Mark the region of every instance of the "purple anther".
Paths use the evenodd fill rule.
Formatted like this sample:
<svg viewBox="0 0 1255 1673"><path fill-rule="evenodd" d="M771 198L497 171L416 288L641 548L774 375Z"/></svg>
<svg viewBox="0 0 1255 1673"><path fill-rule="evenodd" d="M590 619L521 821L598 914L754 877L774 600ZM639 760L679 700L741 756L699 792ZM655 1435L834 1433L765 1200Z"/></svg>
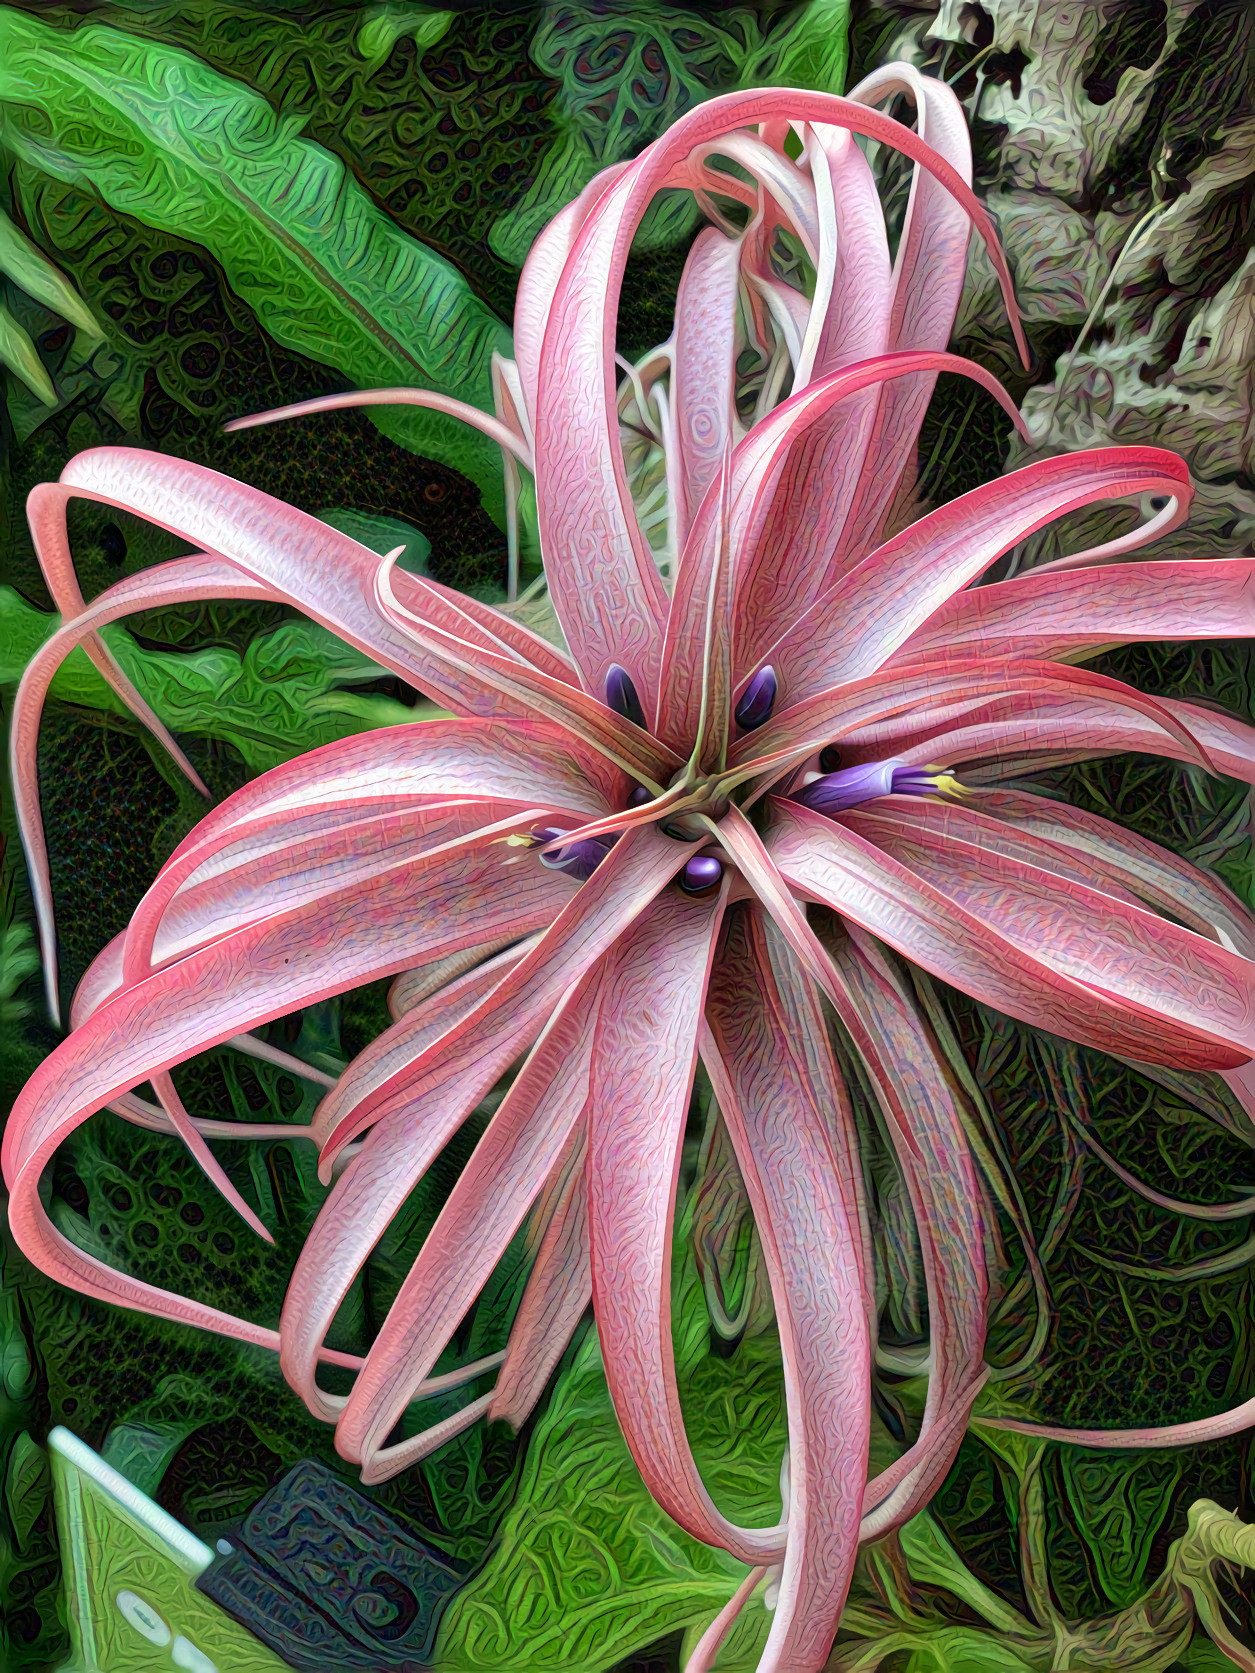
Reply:
<svg viewBox="0 0 1255 1673"><path fill-rule="evenodd" d="M622 667L611 663L605 677L605 694L607 706L640 728L647 729L643 709L631 677Z"/></svg>
<svg viewBox="0 0 1255 1673"><path fill-rule="evenodd" d="M628 796L626 805L629 809L639 807L654 799L652 792L645 785L636 785Z"/></svg>
<svg viewBox="0 0 1255 1673"><path fill-rule="evenodd" d="M829 773L794 793L792 799L823 814L834 815L877 797L892 794L923 795L936 794L943 774L923 767L907 766L887 761L860 765Z"/></svg>
<svg viewBox="0 0 1255 1673"><path fill-rule="evenodd" d="M695 895L704 893L719 883L723 873L723 865L718 859L711 855L702 854L695 857L687 862L680 875L679 882L681 889L686 893Z"/></svg>
<svg viewBox="0 0 1255 1673"><path fill-rule="evenodd" d="M579 881L587 880L606 856L613 838L591 838L539 855L542 864L551 869L560 870ZM539 846L553 842L567 834L560 828L539 828L531 832L532 843Z"/></svg>
<svg viewBox="0 0 1255 1673"><path fill-rule="evenodd" d="M762 726L769 719L776 698L778 687L776 676L772 665L765 665L753 676L736 707L734 715L737 726L743 731L752 731Z"/></svg>

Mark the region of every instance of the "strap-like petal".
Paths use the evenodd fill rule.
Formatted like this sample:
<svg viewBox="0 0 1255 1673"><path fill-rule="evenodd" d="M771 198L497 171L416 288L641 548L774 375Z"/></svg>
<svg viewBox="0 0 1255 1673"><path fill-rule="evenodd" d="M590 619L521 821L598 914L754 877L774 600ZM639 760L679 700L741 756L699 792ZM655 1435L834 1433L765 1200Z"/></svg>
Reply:
<svg viewBox="0 0 1255 1673"><path fill-rule="evenodd" d="M825 1026L808 980L783 948L772 959L760 909L734 911L712 975L706 1010L709 1031L703 1052L751 1201L771 1279L784 1364L789 1423L789 1495L787 1543L778 1601L759 1671L822 1668L830 1650L857 1551L870 1427L870 1341L864 1294L861 1229L838 1171L850 1158L834 1154L825 1115L837 1079Z"/></svg>
<svg viewBox="0 0 1255 1673"><path fill-rule="evenodd" d="M818 691L871 673L916 635L933 654L944 654L953 641L938 632L938 617L953 615L960 591L1015 545L1055 518L1097 501L1138 494L1171 495L1177 499L1182 520L1192 495L1185 466L1176 456L1154 449L1101 449L1042 461L979 487L923 517L877 549L816 601L764 656L775 669L782 688L781 706L797 704ZM1014 645L1001 652L969 628L959 654L1038 656L1045 660L1053 653ZM1044 626L1055 592L1045 579L1030 593ZM1049 577L1057 590L1095 573L1081 570L1074 576ZM982 600L1001 591L997 586L961 594L962 602ZM1128 582L1123 597L1133 597L1141 590L1136 582ZM1162 621L1170 613L1165 598L1158 614Z"/></svg>
<svg viewBox="0 0 1255 1673"><path fill-rule="evenodd" d="M349 1395L337 1425L336 1446L343 1456L361 1461L365 1480L383 1480L408 1463L408 1442L386 1445L387 1437L502 1256L585 1111L598 1006L599 971L596 966L568 994L552 1014L464 1168L398 1292Z"/></svg>
<svg viewBox="0 0 1255 1673"><path fill-rule="evenodd" d="M708 975L722 912L722 894L700 901L670 890L659 898L620 941L607 965L589 1098L588 1178L594 1309L604 1353L608 1385L625 1438L651 1493L664 1510L696 1537L729 1550L744 1561L772 1560L780 1553L783 1529L741 1529L719 1513L701 1479L688 1442L679 1405L671 1330L671 1255L675 1194Z"/></svg>
<svg viewBox="0 0 1255 1673"><path fill-rule="evenodd" d="M851 819L828 820L796 804L774 802L769 852L792 887L871 931L907 958L993 1007L1028 1023L1087 1045L1177 1067L1226 1068L1251 1056L1255 1032L1252 998L1245 962L1184 930L1169 938L1167 922L1071 884L1066 893L1051 881L1042 894L1050 923L1044 931L1028 875L993 855L983 857L1000 881L985 883L979 853L966 866L955 860L953 884L937 880L943 857L921 874L915 849L908 865L863 836ZM1200 977L1215 966L1218 1005L1201 1005L1182 968L1170 970L1169 944L1175 957L1189 956ZM1128 937L1132 968L1121 974L1116 944L1102 937L1101 927L1106 916L1116 916L1117 934ZM1148 986L1162 972L1163 992Z"/></svg>
<svg viewBox="0 0 1255 1673"><path fill-rule="evenodd" d="M973 654L1073 661L1112 644L1158 640L1218 639L1255 634L1255 559L1230 559L1129 563L1043 575L1032 573L958 594L901 645L899 654L906 660Z"/></svg>
<svg viewBox="0 0 1255 1673"><path fill-rule="evenodd" d="M535 1209L543 1218L543 1229L535 1261L515 1317L489 1415L519 1428L537 1403L593 1296L588 1224L588 1193L586 1168L587 1122L576 1128L553 1169Z"/></svg>

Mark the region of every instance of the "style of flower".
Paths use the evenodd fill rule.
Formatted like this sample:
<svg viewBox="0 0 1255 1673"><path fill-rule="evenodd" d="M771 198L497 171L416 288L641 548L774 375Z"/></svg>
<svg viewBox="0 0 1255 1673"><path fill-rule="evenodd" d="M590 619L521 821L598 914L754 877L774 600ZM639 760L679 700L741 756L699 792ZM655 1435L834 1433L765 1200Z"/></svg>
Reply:
<svg viewBox="0 0 1255 1673"><path fill-rule="evenodd" d="M457 412L501 443L511 484L534 473L547 585L568 649L558 649L511 615L403 571L311 517L212 471L149 452L95 447L30 496L30 526L65 625L30 665L14 715L15 780L50 972L56 967L33 766L40 707L54 668L79 643L168 748L178 748L110 661L97 631L126 612L223 594L293 603L453 712L333 744L267 773L225 800L185 839L77 991L68 1036L18 1099L3 1145L13 1235L37 1266L83 1294L279 1348L284 1375L370 1482L401 1469L486 1412L519 1423L539 1396L591 1295L621 1428L652 1494L677 1523L749 1565L746 1581L697 1648L699 1669L765 1573L776 1603L762 1667L804 1673L829 1655L859 1543L915 1513L949 1465L982 1378L986 1297L981 1195L950 1082L886 948L1016 1019L1145 1063L1236 1072L1255 1052L1251 915L1220 882L1096 816L994 781L1044 765L1134 749L1253 780L1255 731L1204 707L1148 696L1075 664L1100 646L1250 631L1252 562L1113 562L1185 516L1191 492L1183 463L1154 448L1106 448L1031 464L900 527L900 490L937 372L964 372L1016 411L988 373L945 352L973 221L1014 301L990 223L972 194L964 119L947 86L895 65L843 97L776 89L718 97L690 112L635 160L602 173L537 240L519 284L515 363L498 365L496 417L417 391L368 392L287 410L401 399ZM390 1027L329 1087L310 1130L332 1189L294 1270L278 1333L138 1282L76 1247L48 1221L37 1186L59 1143L102 1106L180 1134L253 1224L172 1085L172 1066L248 1030L354 985L399 972ZM702 1484L681 1420L670 1337L671 1241L681 1145L698 1056L708 1072L759 1227L784 1358L789 1444L779 1525L735 1526ZM866 1479L876 1307L856 1128L830 1034L834 1018L879 1101L912 1198L928 1288L930 1393L919 1437L890 1470ZM323 1345L353 1278L403 1202L471 1109L522 1060L363 1362ZM633 231L658 189L691 189L710 220L687 257L671 339L632 366L613 351L620 282ZM75 497L124 508L202 547L82 601L66 536L66 504ZM531 1209L535 1263L504 1354L435 1380L431 1367ZM1012 579L975 587L996 560L1050 520L1102 499L1162 506L1123 538ZM414 1439L387 1441L412 1400L500 1362L495 1390ZM905 154L916 173L893 261L871 169L855 135ZM347 1397L318 1386L320 1360L358 1367ZM917 133L874 108L901 93L916 105Z"/></svg>

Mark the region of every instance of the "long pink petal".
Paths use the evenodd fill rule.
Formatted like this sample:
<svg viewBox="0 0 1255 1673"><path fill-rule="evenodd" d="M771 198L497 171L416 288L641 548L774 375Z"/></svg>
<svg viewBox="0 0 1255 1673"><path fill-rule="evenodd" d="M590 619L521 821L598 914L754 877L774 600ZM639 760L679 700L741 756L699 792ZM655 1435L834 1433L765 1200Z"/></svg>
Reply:
<svg viewBox="0 0 1255 1673"><path fill-rule="evenodd" d="M1036 1438L1091 1448L1148 1449L1163 1447L1199 1445L1240 1433L1255 1426L1255 1397L1230 1410L1210 1417L1162 1427L1105 1430L1073 1429L977 1414L972 1421L979 1426L1025 1434Z"/></svg>
<svg viewBox="0 0 1255 1673"><path fill-rule="evenodd" d="M699 233L686 260L676 302L671 393L679 460L675 542L682 547L691 522L706 491L717 474L735 425L735 322L740 263L739 245L712 226Z"/></svg>
<svg viewBox="0 0 1255 1673"><path fill-rule="evenodd" d="M408 866L417 874L468 843L507 843L510 836L525 836L546 813L540 807L527 810L468 800L344 823L339 828L313 836L297 831L281 845L271 825L256 843L238 840L224 853L208 856L198 850L168 865L140 903L128 930L123 970L125 981L141 980L150 968L169 962L261 918L332 896ZM565 892L560 888L549 897L557 911L569 892L571 879ZM514 860L530 868L539 862L515 849ZM200 869L208 858L217 862Z"/></svg>
<svg viewBox="0 0 1255 1673"><path fill-rule="evenodd" d="M545 1216L543 1235L512 1327L489 1415L519 1428L534 1408L593 1296L588 1223L588 1194L586 1168L587 1123L578 1126L554 1168L535 1210Z"/></svg>
<svg viewBox="0 0 1255 1673"><path fill-rule="evenodd" d="M336 1183L304 1245L289 1286L282 1323L284 1375L316 1414L336 1419L344 1401L319 1391L314 1376L317 1352L357 1271L415 1184L469 1112L540 1031L569 988L595 964L683 862L681 846L650 831L627 835L528 953L511 965L476 1003L460 1004L459 994L473 994L489 970L475 971L407 1016L382 1038L405 1037L404 1061L398 1067L384 1049L358 1074L356 1061L327 1099L330 1114L319 1111L324 1130L335 1120L323 1152L324 1173L337 1150L371 1122L375 1129Z"/></svg>
<svg viewBox="0 0 1255 1673"><path fill-rule="evenodd" d="M472 938L479 920L497 918L498 933L505 910L526 924L526 875L515 879L503 866L498 848L465 851L416 876L411 868L333 897L333 907L321 905L277 914L191 956L108 999L41 1064L14 1105L4 1136L3 1167L10 1191L9 1222L22 1252L50 1275L91 1297L274 1346L274 1333L128 1278L73 1246L50 1226L39 1197L39 1179L59 1145L94 1112L149 1077L278 1015L413 964L427 947Z"/></svg>
<svg viewBox="0 0 1255 1673"><path fill-rule="evenodd" d="M215 841L229 828L276 815L292 818L324 809L343 811L348 818L357 804L368 809L406 800L475 798L555 805L592 817L623 804L628 780L585 744L549 724L511 721L435 720L383 729L330 743L274 768L232 794L206 815L174 852L174 858Z"/></svg>
<svg viewBox="0 0 1255 1673"><path fill-rule="evenodd" d="M600 171L571 203L562 208L537 236L524 262L516 292L513 321L514 342L519 378L529 423L534 427L544 335L557 286L574 241L591 208L608 187L630 164L625 162Z"/></svg>
<svg viewBox="0 0 1255 1673"><path fill-rule="evenodd" d="M934 1444L933 1431L951 1415L969 1407L981 1384L987 1291L981 1193L960 1113L936 1046L899 979L872 940L855 927L845 942L826 942L866 1026L880 1047L882 1063L898 1083L898 1099L912 1114L915 1150L901 1143L895 1146L914 1210L928 1294L930 1332L929 1389L919 1438L899 1462L898 1480L870 1483L863 1520L872 1512L878 1535L908 1516L913 1503L946 1473L962 1438L963 1422L952 1420L940 1445Z"/></svg>
<svg viewBox="0 0 1255 1673"><path fill-rule="evenodd" d="M1004 825L1028 831L1051 843L1073 849L1132 892L1203 933L1223 932L1242 956L1255 959L1255 918L1239 897L1220 880L1181 857L1105 819L1065 803L1019 791L996 789L971 791L968 805L972 814L984 814Z"/></svg>
<svg viewBox="0 0 1255 1673"><path fill-rule="evenodd" d="M1203 748L1205 711L1146 695L1092 670L1026 660L987 663L983 658L956 658L939 665L900 665L818 694L780 713L729 751L729 764L758 776L769 768L794 766L829 742L840 740L846 764L887 757L949 764L982 752L978 741L956 753L948 739L963 732L958 722L963 719L979 741L981 724L1002 725L990 735L1012 739L1016 725L1030 738L1037 720L1043 719L1063 743L1074 715L1077 735L1084 743L1090 717L1105 717L1114 731L1165 739L1163 751L1214 769L1211 747ZM1223 763L1224 754L1214 754L1214 764Z"/></svg>
<svg viewBox="0 0 1255 1673"><path fill-rule="evenodd" d="M531 468L531 454L525 438L519 435L503 420L450 396L411 387L397 387L338 393L248 415L228 421L222 428L227 432L236 432L271 423L321 412L366 406L409 404L441 412L460 419L476 428L527 467Z"/></svg>
<svg viewBox="0 0 1255 1673"><path fill-rule="evenodd" d="M685 862L689 851L650 826L628 832L592 875L568 900L530 949L509 970L468 1021L456 1025L456 1040L518 1007L521 1014L537 1006L542 1017L555 1007L568 985L596 962ZM406 1026L419 1027L413 1012L358 1058L319 1107L314 1125L326 1135L323 1162L325 1170L341 1147L395 1106L408 1107L415 1097L415 1076L432 1064L432 1074L440 1072L440 1048L427 1046L417 1058L408 1046L396 1056L388 1042L407 1037ZM503 1068L529 1044L539 1030L539 1022L504 1061ZM543 868L529 855L528 873Z"/></svg>
<svg viewBox="0 0 1255 1673"><path fill-rule="evenodd" d="M341 1455L362 1461L365 1480L385 1479L406 1464L407 1442L386 1446L387 1437L505 1251L585 1109L598 1005L599 971L595 966L553 1013L457 1181L392 1304L338 1421L336 1443Z"/></svg>
<svg viewBox="0 0 1255 1673"><path fill-rule="evenodd" d="M779 1598L759 1669L818 1670L829 1654L857 1552L870 1423L870 1340L864 1296L860 1226L849 1210L822 1112L826 1087L837 1079L821 1014L805 978L786 956L772 961L760 913L740 911L732 917L711 982L706 1012L714 1051L704 1054L754 1210L771 1279L784 1362L789 1421L790 1496L787 1542ZM788 1026L792 1015L804 1016L809 1026L799 1040ZM789 1003L778 990L787 981L794 989Z"/></svg>
<svg viewBox="0 0 1255 1673"><path fill-rule="evenodd" d="M320 1149L341 1120L379 1089L390 1088L420 1060L425 1058L433 1042L446 1039L466 1018L474 1016L502 978L536 942L532 937L529 942L511 946L465 970L460 976L425 996L357 1055L318 1106L312 1125L312 1134ZM467 950L476 955L482 950L476 945Z"/></svg>
<svg viewBox="0 0 1255 1673"><path fill-rule="evenodd" d="M992 376L973 363L951 355L886 355L830 373L780 404L738 444L731 458L731 525L736 573L735 662L739 679L753 673L780 632L781 623L795 620L812 598L808 572L774 566L767 538L772 528L773 494L780 483L789 488L790 522L802 551L815 536L805 520L814 516L825 490L802 494L791 472L795 446L818 420L861 391L932 366L961 372L995 391L1014 411L1013 404ZM722 520L721 499L709 492L699 508L680 560L668 618L657 728L660 736L682 750L695 733L699 709L700 665L711 576L719 560Z"/></svg>
<svg viewBox="0 0 1255 1673"><path fill-rule="evenodd" d="M40 721L48 689L61 663L75 648L95 643L99 628L141 609L223 596L241 596L267 601L280 596L221 560L198 555L152 568L120 582L99 595L90 607L83 606L76 582L65 602L82 608L47 640L27 665L14 700L11 718L10 753L15 812L27 859L50 1009L57 1020L55 932L47 853L38 796L37 751ZM128 681L124 691L115 685L121 697L172 753L199 788L208 794L164 727Z"/></svg>
<svg viewBox="0 0 1255 1673"><path fill-rule="evenodd" d="M747 678L764 659L784 628L797 621L821 590L822 578L814 567L814 550L826 524L830 485L821 478L808 482L796 475L811 465L809 454L798 448L815 425L824 425L832 413L861 392L943 369L969 378L991 392L1007 412L1019 412L996 379L974 362L939 351L889 352L824 375L774 409L739 445L734 460L734 525L738 554L737 627L737 678ZM828 426L819 435L837 439L844 448L845 438ZM787 553L777 550L787 534ZM683 564L676 591L679 598Z"/></svg>
<svg viewBox="0 0 1255 1673"><path fill-rule="evenodd" d="M781 706L795 704L823 689L865 676L881 665L927 622L926 648L943 654L952 641L932 637L938 615L954 611L953 595L984 572L992 562L1039 527L1080 506L1133 493L1172 494L1180 499L1182 519L1191 497L1187 470L1175 456L1156 449L1100 449L1038 462L975 489L922 518L883 545L823 594L765 655L782 683ZM998 654L971 632L962 654ZM999 591L996 586L962 596L975 602ZM1042 584L1032 595L1040 617L1039 599L1055 595ZM1001 654L1042 655L1029 647L1012 646ZM1125 599L1143 589L1131 581L1124 588ZM1160 620L1170 613L1160 593Z"/></svg>
<svg viewBox="0 0 1255 1673"><path fill-rule="evenodd" d="M802 331L794 355L794 391L852 365L887 352L892 291L883 211L871 170L852 133L816 123L806 140L818 202L820 232L815 293L808 312L802 307ZM769 506L758 543L757 564L762 580L786 598L816 587L855 494L879 400L877 386L868 386L827 410L789 444L773 475ZM768 237L751 241L750 279L778 304L805 300L773 281L767 259Z"/></svg>
<svg viewBox="0 0 1255 1673"><path fill-rule="evenodd" d="M696 1537L727 1549L744 1561L773 1560L780 1552L783 1529L742 1529L719 1513L701 1479L685 1433L676 1383L671 1324L671 1254L675 1194L705 991L723 908L723 896L697 901L675 891L660 896L620 942L606 968L589 1098L588 1178L594 1309L605 1358L607 1381L624 1436L652 1496L672 1518Z"/></svg>
<svg viewBox="0 0 1255 1673"><path fill-rule="evenodd" d="M28 515L40 563L63 614L79 613L80 605L65 606L77 596L66 526L66 509L71 498L85 498L136 514L229 561L405 680L465 713L467 700L436 660L422 654L412 640L387 621L373 602L371 584L379 556L312 517L222 474L164 455L116 447L97 447L76 455L63 471L61 483L38 486L28 500Z"/></svg>
<svg viewBox="0 0 1255 1673"><path fill-rule="evenodd" d="M1252 1029L1249 990L1243 999L1240 970L1220 970L1226 1016L1198 1006L1182 988L1179 971L1170 978L1167 996L1107 994L1069 966L1114 980L1113 960L1096 948L1096 968L1085 964L1062 893L1053 885L1047 896L1060 913L1059 932L1073 937L1066 949L1019 930L1026 916L1013 917L1010 899L1005 921L979 898L970 912L961 902L959 886L948 892L847 827L794 804L774 801L770 853L782 873L797 891L842 913L927 970L1001 1011L1080 1043L1178 1067L1223 1068L1251 1055L1243 1042ZM1170 926L1147 913L1141 926L1132 911L1105 895L1086 902L1078 885L1073 885L1094 935L1108 913L1120 913L1120 932L1134 934L1139 955L1156 962L1155 937ZM1223 950L1193 937L1215 957Z"/></svg>
<svg viewBox="0 0 1255 1673"><path fill-rule="evenodd" d="M1051 868L1058 849L1026 832L1008 833L1009 840L995 847L989 821L961 806L933 802L922 821L896 819L890 797L882 813L875 804L840 815L842 826L878 847L1028 954L1116 999L1236 1046L1248 1057L1255 1051L1255 963L1146 909L1069 877L1060 888L1059 871ZM1040 850L1041 865L1025 857Z"/></svg>
<svg viewBox="0 0 1255 1673"><path fill-rule="evenodd" d="M202 1134L193 1123L180 1098L169 1073L151 1076L151 1082L171 1125L210 1182L224 1199L256 1234L273 1245L274 1239L255 1212L240 1194L210 1150Z"/></svg>
<svg viewBox="0 0 1255 1673"><path fill-rule="evenodd" d="M394 1023L435 993L513 943L516 938L508 935L495 938L481 946L465 949L446 957L426 963L404 972L393 982L388 995L389 1010Z"/></svg>
<svg viewBox="0 0 1255 1673"><path fill-rule="evenodd" d="M756 1588L768 1572L768 1566L759 1566L750 1569L727 1604L722 1608L705 1631L685 1663L683 1673L709 1673L725 1638Z"/></svg>
<svg viewBox="0 0 1255 1673"><path fill-rule="evenodd" d="M963 287L969 229L965 206L944 190L938 173L915 168L895 259L893 299L887 347L898 350L946 347ZM859 476L857 494L828 567L828 581L834 580L872 544L912 451L936 380L926 375L884 388ZM946 83L900 62L873 72L850 91L851 100L875 105L895 95L905 95L915 105L918 135L966 182L971 179L971 153L966 116L958 100ZM1013 300L1008 300L1008 311L1024 365L1030 364Z"/></svg>
<svg viewBox="0 0 1255 1673"><path fill-rule="evenodd" d="M1073 660L1109 645L1152 640L1212 639L1255 634L1255 560L1235 559L1131 563L1045 576L1032 573L962 594L950 601L901 646L901 656L911 660L959 653Z"/></svg>
<svg viewBox="0 0 1255 1673"><path fill-rule="evenodd" d="M619 440L614 385L613 347L623 266L633 233L656 190L688 181L687 162L690 153L728 133L781 115L793 121L823 122L881 140L918 161L956 197L984 235L1010 297L1009 276L988 219L960 175L916 135L874 111L832 95L770 90L718 97L703 103L678 121L600 194L576 234L549 308L536 406L537 486L551 594L587 690L600 691L609 663L626 667L647 705L655 699L666 599L654 563L630 507Z"/></svg>

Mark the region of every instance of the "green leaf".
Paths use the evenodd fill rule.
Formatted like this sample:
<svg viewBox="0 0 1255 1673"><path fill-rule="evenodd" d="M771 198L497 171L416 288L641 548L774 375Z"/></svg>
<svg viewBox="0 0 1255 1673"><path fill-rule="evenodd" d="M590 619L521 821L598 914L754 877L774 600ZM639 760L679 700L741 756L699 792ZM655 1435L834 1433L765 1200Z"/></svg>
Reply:
<svg viewBox="0 0 1255 1673"><path fill-rule="evenodd" d="M29 295L92 337L103 337L103 330L67 279L0 209L0 271Z"/></svg>
<svg viewBox="0 0 1255 1673"><path fill-rule="evenodd" d="M357 50L369 63L378 64L387 58L398 39L405 35L413 36L419 58L446 33L455 16L454 12L437 10L406 0L390 0L390 3L366 7L356 43Z"/></svg>
<svg viewBox="0 0 1255 1673"><path fill-rule="evenodd" d="M810 0L809 4L800 7L782 31L768 41L767 62L755 62L748 71L755 79L744 84L771 84L840 94L844 90L849 52L850 0Z"/></svg>
<svg viewBox="0 0 1255 1673"><path fill-rule="evenodd" d="M8 7L0 11L0 141L24 160L63 181L82 185L150 226L198 241L221 263L233 288L278 342L337 368L358 386L416 385L449 393L491 411L491 354L512 352L509 331L475 295L455 267L406 234L376 207L335 156L298 136L303 117L279 117L260 94L217 73L189 53L95 24L65 32ZM368 409L383 432L415 451L459 469L481 487L486 510L505 518L500 451L467 425L415 408Z"/></svg>
<svg viewBox="0 0 1255 1673"><path fill-rule="evenodd" d="M994 1637L969 1628L953 1627L930 1632L919 1640L905 1664L905 1673L1026 1673L1031 1665Z"/></svg>
<svg viewBox="0 0 1255 1673"><path fill-rule="evenodd" d="M606 1386L598 1338L591 1329L562 1375L532 1438L518 1492L486 1568L452 1603L442 1625L436 1673L526 1673L550 1668L569 1673L598 1673L661 1637L682 1630L701 1634L747 1572L734 1559L687 1536L653 1504L622 1438ZM779 1472L786 1436L780 1350L774 1331L744 1342L727 1360L709 1354L709 1324L692 1251L691 1208L677 1228L673 1310L678 1374L688 1430L702 1473L721 1510L746 1523L768 1524L780 1516ZM754 1668L771 1622L759 1596L752 1597L717 1664L720 1670Z"/></svg>
<svg viewBox="0 0 1255 1673"><path fill-rule="evenodd" d="M944 1588L966 1603L993 1626L1004 1632L1023 1630L1025 1624L1016 1611L971 1572L933 1518L926 1510L904 1525L900 1531L900 1542L913 1578L922 1583Z"/></svg>
<svg viewBox="0 0 1255 1673"><path fill-rule="evenodd" d="M29 335L3 305L0 305L0 366L6 366L46 406L55 406L57 401L56 391Z"/></svg>
<svg viewBox="0 0 1255 1673"><path fill-rule="evenodd" d="M1170 1511L1186 1460L1178 1452L1101 1453L1067 1446L1059 1452L1067 1501L1093 1558L1100 1583L1110 1602L1119 1608L1130 1605L1142 1594L1153 1541Z"/></svg>
<svg viewBox="0 0 1255 1673"><path fill-rule="evenodd" d="M28 1544L32 1530L47 1502L51 1487L51 1478L45 1453L28 1432L24 1430L16 1439L10 1453L5 1478L5 1504L18 1549L24 1551Z"/></svg>

